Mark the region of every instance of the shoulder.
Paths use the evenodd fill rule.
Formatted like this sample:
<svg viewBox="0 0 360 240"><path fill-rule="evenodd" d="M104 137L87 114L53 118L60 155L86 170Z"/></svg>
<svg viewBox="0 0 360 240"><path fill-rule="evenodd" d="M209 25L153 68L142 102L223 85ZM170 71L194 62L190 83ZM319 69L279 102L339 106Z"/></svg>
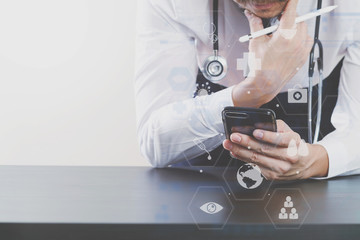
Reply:
<svg viewBox="0 0 360 240"><path fill-rule="evenodd" d="M169 28L178 32L184 33L192 38L202 38L198 35L201 35L204 23L209 22L210 13L209 9L212 2L212 0L138 0L138 12L139 18L146 19L141 23L146 25L153 24L148 22L148 18L145 16L151 16L153 20L153 18L157 19L156 24L161 25L166 25L165 29ZM145 28L141 26L139 27Z"/></svg>
<svg viewBox="0 0 360 240"><path fill-rule="evenodd" d="M183 17L189 15L197 14L199 12L203 12L207 10L210 2L212 1L210 0L138 0L138 7L141 8L145 6L150 7L154 10L158 11L158 12L173 18L175 19Z"/></svg>

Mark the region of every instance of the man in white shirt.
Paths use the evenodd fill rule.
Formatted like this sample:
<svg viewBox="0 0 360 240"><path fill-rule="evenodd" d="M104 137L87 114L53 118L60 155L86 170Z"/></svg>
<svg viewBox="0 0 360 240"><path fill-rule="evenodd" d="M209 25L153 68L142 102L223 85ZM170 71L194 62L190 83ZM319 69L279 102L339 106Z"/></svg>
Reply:
<svg viewBox="0 0 360 240"><path fill-rule="evenodd" d="M316 1L310 0L258 0L219 1L219 54L227 59L230 68L226 77L217 83L225 88L213 94L207 83L196 85L198 71L203 71L203 63L208 56L212 55L211 23L211 0L144 0L139 2L135 92L137 103L138 134L142 153L156 168L195 158L222 145L237 158L243 161L257 164L266 178L285 180L315 177L330 177L360 173L360 150L355 143L360 134L360 82L357 78L360 72L359 16L353 9L360 9L360 2L353 0L341 1L331 0L323 1L323 6L339 5L335 13L323 19L320 37L324 45L324 76L328 77L343 58L336 106L331 116L331 122L335 130L325 132L322 140L316 144L305 144L309 154L288 155L290 141L295 140L297 148L301 145L301 136L289 126L290 122L278 121L278 133L256 130L253 138L236 132L232 135L230 140L225 140L221 114L224 106L260 107L279 99L278 107L282 107L281 96L294 86L307 87L307 62L312 43L315 19L294 26L296 14L302 15L316 9ZM264 28L261 18L267 18L276 16L283 11L279 29L271 35L251 40L249 44L242 44L237 41L238 37ZM255 76L244 78L242 72L237 69L236 62L247 52L255 53L256 58L261 59L261 70L257 70ZM209 95L193 97L194 90L208 90ZM294 35L290 39L281 32L295 30ZM285 115L290 115L284 108Z"/></svg>

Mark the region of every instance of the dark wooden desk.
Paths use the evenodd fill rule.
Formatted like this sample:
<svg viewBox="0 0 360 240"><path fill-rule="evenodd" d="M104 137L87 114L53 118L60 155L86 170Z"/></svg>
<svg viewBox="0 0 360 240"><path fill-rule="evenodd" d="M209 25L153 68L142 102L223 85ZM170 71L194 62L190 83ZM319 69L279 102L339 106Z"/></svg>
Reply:
<svg viewBox="0 0 360 240"><path fill-rule="evenodd" d="M23 167L1 166L0 171L0 239L48 239L205 239L281 239L285 238L298 239L358 239L360 235L360 176L354 176L329 180L309 180L300 182L272 183L262 200L235 200L234 192L224 180L224 169L207 167L200 173L199 169L154 169L142 167ZM299 225L276 224L279 219L271 220L279 213L272 213L272 208L279 209L278 205L288 193L282 193L289 190L294 192L293 201L298 207L299 217L303 217L304 222ZM200 215L204 213L199 210L199 204L212 201L220 203L224 209L218 215L209 213L207 219ZM205 228L220 228L217 230L202 230ZM305 203L299 200L298 196L303 196ZM212 223L212 215L216 221ZM296 198L296 191L300 192Z"/></svg>

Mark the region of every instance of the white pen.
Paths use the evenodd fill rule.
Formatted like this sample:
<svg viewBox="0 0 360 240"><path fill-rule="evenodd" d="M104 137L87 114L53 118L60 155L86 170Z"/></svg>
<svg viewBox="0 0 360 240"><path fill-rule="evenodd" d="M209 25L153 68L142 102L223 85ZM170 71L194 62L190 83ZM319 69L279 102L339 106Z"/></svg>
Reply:
<svg viewBox="0 0 360 240"><path fill-rule="evenodd" d="M305 21L318 16L329 12L333 10L338 7L336 4L335 6L331 6L323 8L313 12L307 14L296 18L295 20L295 24ZM274 25L272 26L259 31L240 37L239 41L243 43L255 38L271 33L277 30L279 26L280 25Z"/></svg>

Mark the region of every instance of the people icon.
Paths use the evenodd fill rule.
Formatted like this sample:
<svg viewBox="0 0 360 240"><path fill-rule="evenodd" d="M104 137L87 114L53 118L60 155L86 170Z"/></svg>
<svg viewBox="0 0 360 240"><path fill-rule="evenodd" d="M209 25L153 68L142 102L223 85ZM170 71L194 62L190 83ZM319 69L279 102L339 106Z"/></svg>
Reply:
<svg viewBox="0 0 360 240"><path fill-rule="evenodd" d="M297 220L299 217L296 208L294 208L294 204L292 200L291 196L287 196L284 203L284 207L281 208L279 215L279 219L284 220L288 219L293 220ZM287 211L287 208L291 208L290 212L288 215Z"/></svg>
<svg viewBox="0 0 360 240"><path fill-rule="evenodd" d="M289 215L289 219L295 220L298 219L298 214L296 208L292 208L291 211L291 213Z"/></svg>
<svg viewBox="0 0 360 240"><path fill-rule="evenodd" d="M286 209L285 208L281 208L281 212L279 214L279 219L280 219L284 220L282 219L288 219L288 214L286 213Z"/></svg>
<svg viewBox="0 0 360 240"><path fill-rule="evenodd" d="M293 206L293 204L291 196L287 196L286 199L286 201L284 203L284 207L287 208L292 208Z"/></svg>

